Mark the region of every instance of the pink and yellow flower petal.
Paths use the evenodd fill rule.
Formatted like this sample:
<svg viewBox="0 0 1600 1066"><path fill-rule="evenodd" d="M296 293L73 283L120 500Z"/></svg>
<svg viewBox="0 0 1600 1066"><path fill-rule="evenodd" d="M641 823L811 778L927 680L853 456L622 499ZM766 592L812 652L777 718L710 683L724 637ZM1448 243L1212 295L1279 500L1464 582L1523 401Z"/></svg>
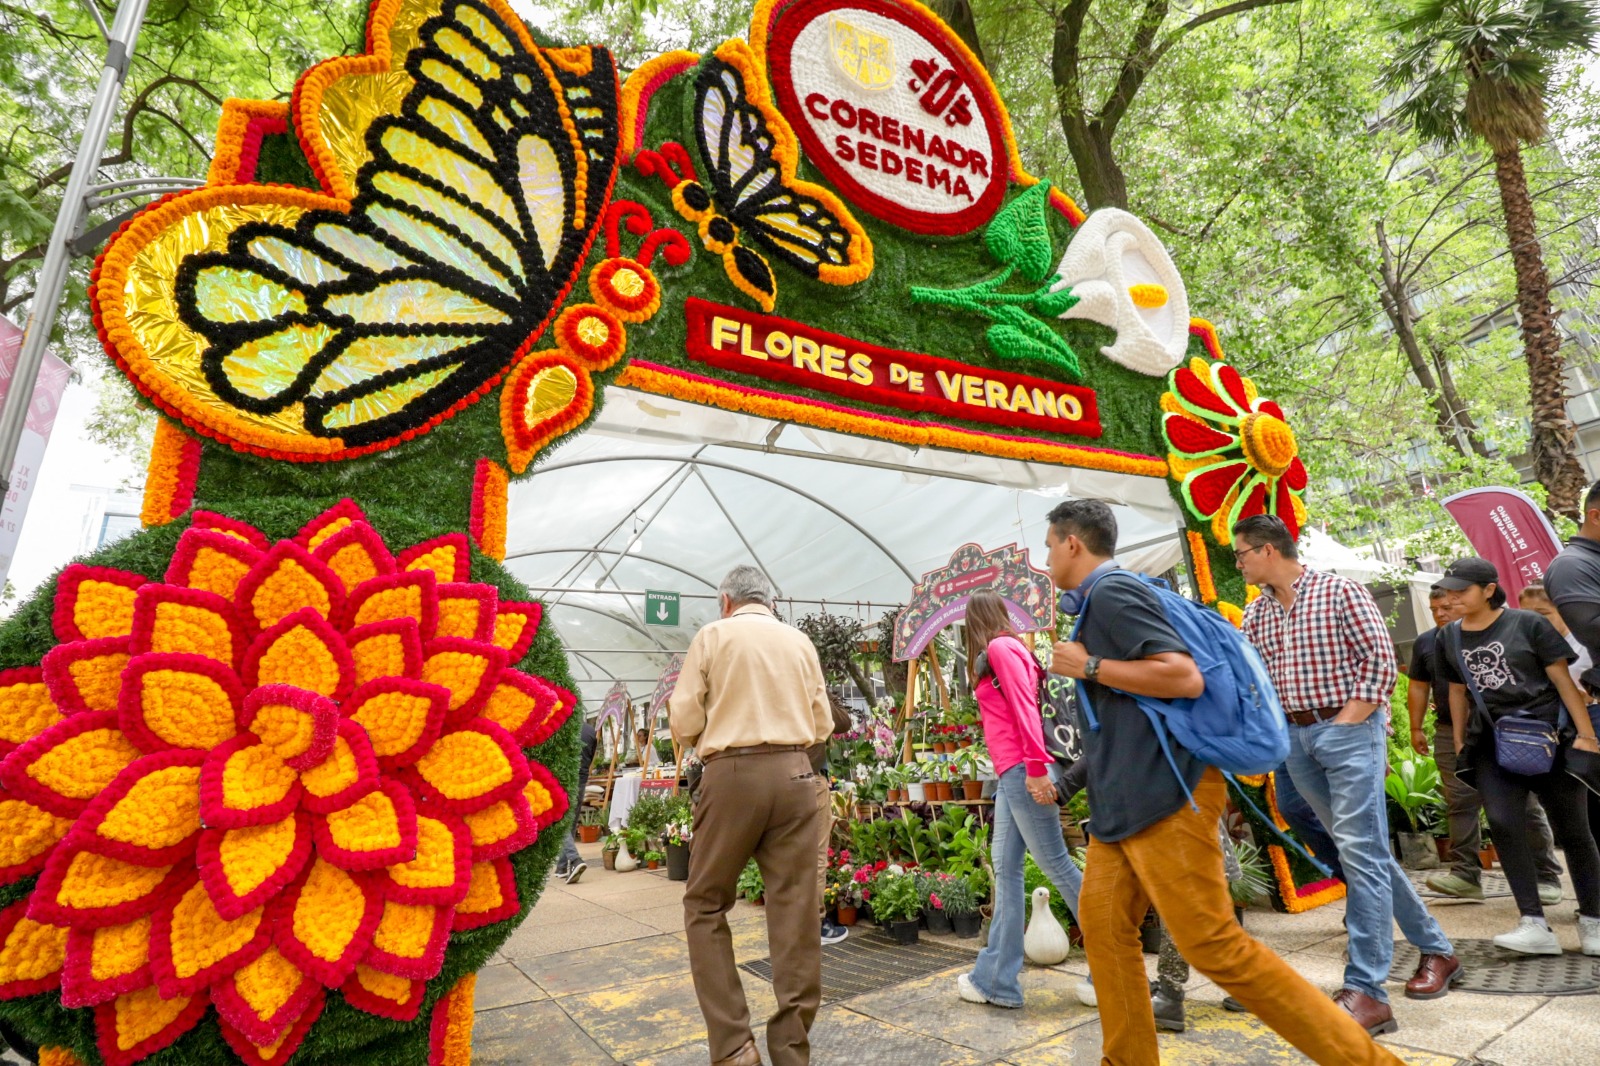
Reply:
<svg viewBox="0 0 1600 1066"><path fill-rule="evenodd" d="M413 775L423 796L434 801L447 810L461 814L479 810L520 791L530 778L527 762L514 738L502 728L486 719L472 719L460 730L443 734L407 774Z"/></svg>
<svg viewBox="0 0 1600 1066"><path fill-rule="evenodd" d="M487 862L475 862L472 866L469 889L462 901L457 904L453 920L453 929L458 930L474 929L510 918L520 910L520 902L516 887L514 871L509 859L497 859Z"/></svg>
<svg viewBox="0 0 1600 1066"><path fill-rule="evenodd" d="M302 801L307 809L320 815L346 807L379 786L379 765L370 740L362 726L349 719L341 719L333 746L328 756L321 763L301 772L301 781L304 790Z"/></svg>
<svg viewBox="0 0 1600 1066"><path fill-rule="evenodd" d="M343 699L354 686L354 665L349 650L342 637L324 617L309 607L292 613L262 632L246 652L242 674L248 688L278 684L289 685L337 700Z"/></svg>
<svg viewBox="0 0 1600 1066"><path fill-rule="evenodd" d="M243 703L243 688L232 666L198 654L148 653L133 657L126 668L118 708L118 722L125 734L148 753L181 747L208 751L232 739L238 733L238 717Z"/></svg>
<svg viewBox="0 0 1600 1066"><path fill-rule="evenodd" d="M313 834L310 813L298 809L275 823L231 829L207 828L201 835L196 858L200 877L221 917L230 919L242 916L276 896L296 879L313 855Z"/></svg>
<svg viewBox="0 0 1600 1066"><path fill-rule="evenodd" d="M346 871L320 858L315 860L300 881L272 903L275 943L284 956L326 987L336 988L346 981L370 946L383 909L383 896L371 875Z"/></svg>
<svg viewBox="0 0 1600 1066"><path fill-rule="evenodd" d="M385 904L383 915L374 936L373 945L364 961L372 967L398 976L425 981L435 976L442 967L453 921L454 908L421 904L409 904L390 899Z"/></svg>
<svg viewBox="0 0 1600 1066"><path fill-rule="evenodd" d="M171 750L139 758L124 769L88 806L68 836L67 846L94 851L141 866L170 866L194 853L201 828L200 807L200 778L206 753L192 750Z"/></svg>
<svg viewBox="0 0 1600 1066"><path fill-rule="evenodd" d="M234 738L208 754L202 768L200 784L202 820L207 827L228 829L277 823L289 815L299 803L303 791L299 773L287 765L279 754L250 733Z"/></svg>
<svg viewBox="0 0 1600 1066"><path fill-rule="evenodd" d="M507 651L509 663L519 663L527 653L537 633L542 615L542 605L535 603L510 601L499 603L491 642Z"/></svg>
<svg viewBox="0 0 1600 1066"><path fill-rule="evenodd" d="M13 999L53 990L61 984L68 932L65 926L41 923L27 916L27 900L11 904L0 912L0 1000Z"/></svg>
<svg viewBox="0 0 1600 1066"><path fill-rule="evenodd" d="M33 666L0 671L0 759L61 720L63 716L49 692L41 667Z"/></svg>
<svg viewBox="0 0 1600 1066"><path fill-rule="evenodd" d="M247 1066L277 1066L288 1061L295 1053L312 1026L319 1018L325 1003L325 994L318 985L315 996L296 1019L276 1039L264 1044L258 1044L224 1020L219 1021L220 1031L231 1048Z"/></svg>
<svg viewBox="0 0 1600 1066"><path fill-rule="evenodd" d="M6 833L0 837L0 884L10 884L42 869L53 850L74 824L73 818L55 815L25 800L0 791L0 823L7 827Z"/></svg>
<svg viewBox="0 0 1600 1066"><path fill-rule="evenodd" d="M351 524L320 541L311 550L313 557L324 563L340 582L343 589L349 591L374 578L396 572L397 564L376 530L364 522Z"/></svg>
<svg viewBox="0 0 1600 1066"><path fill-rule="evenodd" d="M452 533L419 544L402 552L397 560L402 571L431 571L439 583L464 582L470 579L470 547L466 534Z"/></svg>
<svg viewBox="0 0 1600 1066"><path fill-rule="evenodd" d="M126 924L155 911L166 892L186 875L185 868L140 866L85 850L76 850L63 846L54 851L28 900L28 914L36 920L85 930Z"/></svg>
<svg viewBox="0 0 1600 1066"><path fill-rule="evenodd" d="M541 830L561 820L569 810L569 798L565 789L549 769L531 758L528 762L530 779L523 792L524 798L528 801L535 826Z"/></svg>
<svg viewBox="0 0 1600 1066"><path fill-rule="evenodd" d="M287 684L270 684L256 688L246 697L240 723L280 756L290 768L298 771L320 764L331 753L341 717L338 705L326 696Z"/></svg>
<svg viewBox="0 0 1600 1066"><path fill-rule="evenodd" d="M119 773L142 754L117 726L117 717L107 712L72 714L0 760L0 784L15 796L58 816L74 818L83 813L90 801L115 779Z"/></svg>
<svg viewBox="0 0 1600 1066"><path fill-rule="evenodd" d="M308 522L293 538L295 542L314 552L333 537L355 525L371 526L364 512L352 499L346 497Z"/></svg>
<svg viewBox="0 0 1600 1066"><path fill-rule="evenodd" d="M496 686L481 712L482 717L494 722L511 733L522 747L533 747L547 740L569 718L575 702L563 701L558 688L541 678L508 669L500 673Z"/></svg>
<svg viewBox="0 0 1600 1066"><path fill-rule="evenodd" d="M407 617L364 624L346 633L346 641L351 650L358 686L385 677L420 678L423 654L420 626L416 619Z"/></svg>
<svg viewBox="0 0 1600 1066"><path fill-rule="evenodd" d="M418 815L417 855L411 861L389 865L384 872L386 900L411 904L452 907L465 897L470 885L472 845L470 832L460 818L430 810Z"/></svg>
<svg viewBox="0 0 1600 1066"><path fill-rule="evenodd" d="M454 637L488 643L492 643L497 618L498 592L493 586L463 582L451 582L438 585L438 613L435 631L429 637Z"/></svg>
<svg viewBox="0 0 1600 1066"><path fill-rule="evenodd" d="M106 1066L128 1066L169 1046L195 1026L205 1014L208 1004L206 996L162 997L154 986L147 986L94 1007L99 1052Z"/></svg>
<svg viewBox="0 0 1600 1066"><path fill-rule="evenodd" d="M379 787L348 806L313 820L318 857L347 870L373 870L413 859L417 851L418 832L416 806L408 790L397 781L385 779Z"/></svg>
<svg viewBox="0 0 1600 1066"><path fill-rule="evenodd" d="M280 541L253 567L236 591L234 601L242 617L256 630L266 629L302 609L311 609L327 620L342 617L345 600L344 584L325 563L313 557L307 549L293 541Z"/></svg>
<svg viewBox="0 0 1600 1066"><path fill-rule="evenodd" d="M458 638L441 637L424 642L423 680L439 685L450 691L449 720L453 723L460 723L477 715L487 702L507 664L506 652L488 643Z"/></svg>
<svg viewBox="0 0 1600 1066"><path fill-rule="evenodd" d="M137 590L149 581L142 574L76 563L64 569L57 580L52 623L59 643L128 636L132 631L134 605Z"/></svg>
<svg viewBox="0 0 1600 1066"><path fill-rule="evenodd" d="M391 770L414 764L436 741L444 725L450 693L441 686L401 677L386 677L369 682L359 687L345 703L345 715L363 727L371 741L381 768Z"/></svg>
<svg viewBox="0 0 1600 1066"><path fill-rule="evenodd" d="M117 708L123 673L130 659L131 638L111 637L56 646L44 655L42 662L42 674L53 701L62 714L112 711Z"/></svg>
<svg viewBox="0 0 1600 1066"><path fill-rule="evenodd" d="M131 649L134 654L153 652L203 655L230 666L235 665L247 642L234 607L220 596L204 590L152 583L139 589L135 607Z"/></svg>
<svg viewBox="0 0 1600 1066"><path fill-rule="evenodd" d="M350 595L346 611L346 628L352 629L374 623L406 618L416 621L421 632L433 632L437 624L437 580L431 571L386 574L365 582L356 588Z"/></svg>
<svg viewBox="0 0 1600 1066"><path fill-rule="evenodd" d="M151 970L157 989L166 997L195 994L263 954L271 944L271 927L261 907L235 919L225 919L217 912L205 888L192 873L170 895L153 916L150 954Z"/></svg>
<svg viewBox="0 0 1600 1066"><path fill-rule="evenodd" d="M402 1022L412 1021L417 1017L426 989L424 981L410 979L385 972L361 963L340 990L346 1000L353 1006L368 1013Z"/></svg>
<svg viewBox="0 0 1600 1066"><path fill-rule="evenodd" d="M280 1038L307 1008L322 999L323 987L289 960L274 946L269 946L265 952L233 973L230 977L212 985L211 997L222 1020L257 1045L269 1045Z"/></svg>
<svg viewBox="0 0 1600 1066"><path fill-rule="evenodd" d="M232 603L239 586L251 569L263 556L262 550L235 536L217 531L192 528L181 536L165 576L166 583L211 592Z"/></svg>
<svg viewBox="0 0 1600 1066"><path fill-rule="evenodd" d="M71 1008L93 1006L153 984L149 964L149 954L152 919L147 915L125 924L89 930L74 929L69 933L62 977L62 1005Z"/></svg>
<svg viewBox="0 0 1600 1066"><path fill-rule="evenodd" d="M191 520L191 528L215 531L230 536L265 552L270 546L270 540L261 532L243 521L205 510L196 510Z"/></svg>

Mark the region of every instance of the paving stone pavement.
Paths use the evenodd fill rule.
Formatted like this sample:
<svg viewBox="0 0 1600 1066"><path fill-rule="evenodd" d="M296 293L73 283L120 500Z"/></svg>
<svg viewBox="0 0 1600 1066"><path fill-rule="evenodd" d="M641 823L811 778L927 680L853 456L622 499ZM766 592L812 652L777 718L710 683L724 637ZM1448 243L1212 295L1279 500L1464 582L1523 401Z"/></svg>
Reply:
<svg viewBox="0 0 1600 1066"><path fill-rule="evenodd" d="M590 869L575 887L552 881L535 910L480 978L474 1052L475 1066L520 1066L532 1063L598 1066L706 1066L708 1055L677 905L682 889L659 872L606 873L594 845L582 847ZM953 985L963 966L840 1001L821 1009L812 1031L814 1065L836 1066L1089 1066L1100 1061L1098 1013L1078 1004L1072 989L1087 969L1079 953L1057 968L1028 967L1024 973L1026 1007L1012 1012L961 1003ZM1425 1004L1404 999L1396 982L1392 997L1400 1031L1382 1041L1410 1066L1594 1066L1600 1059L1600 996L1496 996L1459 993ZM1221 1011L1222 991L1197 974L1189 984L1189 1030L1160 1036L1163 1066L1287 1066L1309 1062L1251 1016ZM1319 986L1332 992L1341 980L1343 961L1342 903L1301 915L1248 911L1245 926ZM1483 938L1514 926L1517 914L1510 899L1492 899L1480 905L1430 899L1431 908L1452 938ZM764 912L741 902L730 916L736 957L741 963L768 955ZM1576 950L1575 907L1569 891L1568 899L1548 912L1567 949ZM770 985L742 972L753 1018L763 1020L773 1007ZM942 941L975 951L975 941Z"/></svg>
<svg viewBox="0 0 1600 1066"><path fill-rule="evenodd" d="M606 873L595 845L581 847L591 866L577 886L551 882L532 914L479 976L473 1060L477 1066L706 1066L709 1058L692 984L681 920L670 920L683 889L658 872ZM1022 975L1027 1005L1017 1012L965 1004L954 995L959 967L823 1006L812 1029L814 1066L1091 1066L1100 1060L1098 1013L1079 1004L1072 990L1087 970L1081 953L1056 968L1028 967ZM1400 1031L1382 1041L1410 1066L1593 1066L1600 1061L1600 994L1556 997L1486 995L1456 992L1435 1002L1409 1002L1392 983L1392 1000ZM1252 1017L1220 1010L1221 991L1197 974L1188 983L1188 1032L1160 1035L1162 1066L1290 1066L1309 1062ZM1344 946L1341 903L1297 916L1252 909L1246 916L1246 929L1284 956L1312 983L1331 992L1341 982ZM1454 939L1485 938L1515 925L1515 906L1505 898L1480 904L1429 900L1431 910ZM736 959L741 963L769 955L763 910L740 903L730 915ZM741 971L753 1017L759 1024L774 1008L770 985ZM1568 951L1576 951L1575 907L1569 897L1547 913ZM975 951L975 942L941 938L941 942Z"/></svg>

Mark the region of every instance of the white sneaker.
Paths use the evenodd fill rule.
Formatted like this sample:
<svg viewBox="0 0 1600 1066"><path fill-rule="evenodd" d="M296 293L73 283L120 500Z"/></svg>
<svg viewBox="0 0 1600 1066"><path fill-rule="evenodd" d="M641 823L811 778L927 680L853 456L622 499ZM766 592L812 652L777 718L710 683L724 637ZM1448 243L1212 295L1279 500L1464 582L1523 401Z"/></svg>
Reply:
<svg viewBox="0 0 1600 1066"><path fill-rule="evenodd" d="M1586 956L1600 956L1600 918L1590 918L1579 915L1578 920L1582 953Z"/></svg>
<svg viewBox="0 0 1600 1066"><path fill-rule="evenodd" d="M967 1002L977 1004L985 1004L989 1002L980 990L973 985L968 974L961 974L958 978L958 993L961 1000Z"/></svg>
<svg viewBox="0 0 1600 1066"><path fill-rule="evenodd" d="M1097 994L1092 981L1092 976L1076 984L1075 989L1076 998L1082 1005L1092 1008L1098 1008Z"/></svg>
<svg viewBox="0 0 1600 1066"><path fill-rule="evenodd" d="M1536 955L1562 955L1562 949L1556 936L1548 926L1537 919L1525 916L1520 919L1518 927L1512 932L1494 937L1493 942L1498 947L1523 954ZM1596 940L1596 953L1600 955L1600 939ZM1600 938L1600 928L1597 928L1597 938Z"/></svg>
<svg viewBox="0 0 1600 1066"><path fill-rule="evenodd" d="M1545 906L1555 906L1562 902L1564 895L1562 885L1555 883L1539 882L1538 893L1541 903Z"/></svg>

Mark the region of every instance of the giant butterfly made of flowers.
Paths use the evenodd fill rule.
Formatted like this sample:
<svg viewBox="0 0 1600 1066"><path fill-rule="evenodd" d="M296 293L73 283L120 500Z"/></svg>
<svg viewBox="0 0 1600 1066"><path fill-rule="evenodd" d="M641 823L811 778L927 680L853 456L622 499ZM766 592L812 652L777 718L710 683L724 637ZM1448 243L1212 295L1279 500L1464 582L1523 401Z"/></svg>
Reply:
<svg viewBox="0 0 1600 1066"><path fill-rule="evenodd" d="M56 991L66 1007L94 1007L100 1058L116 1066L169 1046L215 1007L225 1039L246 1062L285 1062L318 1018L330 988L359 1010L402 1021L417 1017L427 981L440 972L451 933L504 921L522 909L510 858L566 814L568 799L551 772L524 752L552 736L576 705L568 691L517 668L541 624L538 604L500 601L495 587L469 581L467 538L455 533L394 553L353 503L345 501L278 544L241 522L197 511L163 579L79 564L58 580L53 621L58 645L37 665L0 672L0 814L9 832L0 842L0 885L38 875L32 890L0 912L0 999Z"/></svg>

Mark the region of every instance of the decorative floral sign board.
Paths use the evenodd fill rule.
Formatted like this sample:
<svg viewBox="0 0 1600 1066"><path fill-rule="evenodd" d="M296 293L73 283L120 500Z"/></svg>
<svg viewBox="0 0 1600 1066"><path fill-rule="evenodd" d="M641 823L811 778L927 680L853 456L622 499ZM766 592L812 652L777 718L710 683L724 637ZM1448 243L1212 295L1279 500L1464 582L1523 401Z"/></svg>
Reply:
<svg viewBox="0 0 1600 1066"><path fill-rule="evenodd" d="M1082 212L1065 191L1023 169L1004 104L979 62L945 24L913 0L759 0L747 34L700 54L670 52L623 73L602 47L541 44L503 0L373 0L360 52L312 65L285 101L225 100L205 186L153 202L113 236L88 279L93 318L109 357L162 414L147 475L143 531L70 567L0 628L0 1019L62 1066L402 1063L463 1066L470 1061L474 975L533 908L567 826L580 748L566 658L539 605L505 569L508 484L591 420L612 385L885 441L1161 479L1185 509L1196 581L1205 599L1233 617L1247 597L1226 542L1231 521L1267 510L1300 527L1307 477L1287 415L1230 366L1156 236L1125 211ZM1015 551L992 558L972 545L940 591L925 584L900 648L919 647L988 569L1014 599L1024 629L1049 626L1049 586Z"/></svg>
<svg viewBox="0 0 1600 1066"><path fill-rule="evenodd" d="M1014 544L988 553L975 543L959 547L945 567L927 573L914 585L909 603L895 619L892 658L898 662L919 657L940 631L963 620L972 595L979 590L993 591L1003 598L1017 631L1026 633L1052 630L1055 623L1055 594L1048 574L1032 567L1028 551Z"/></svg>

